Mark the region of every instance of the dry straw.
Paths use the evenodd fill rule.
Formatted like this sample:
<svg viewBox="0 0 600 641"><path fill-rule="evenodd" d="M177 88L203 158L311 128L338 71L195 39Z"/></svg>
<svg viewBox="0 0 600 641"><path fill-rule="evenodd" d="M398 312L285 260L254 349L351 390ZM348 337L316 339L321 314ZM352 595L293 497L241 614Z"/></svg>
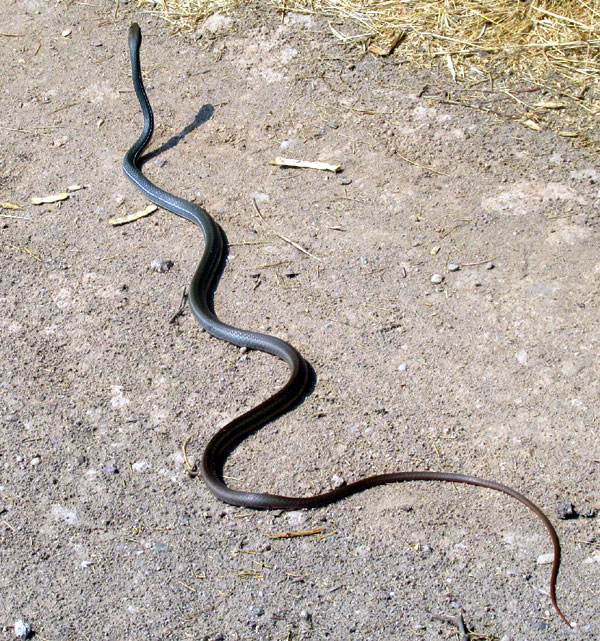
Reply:
<svg viewBox="0 0 600 641"><path fill-rule="evenodd" d="M260 0L252 5L258 11L275 9L281 12L296 11L323 15L329 18L332 32L346 43L361 46L378 55L393 54L422 62L438 60L453 78L470 86L484 82L495 83L526 81L543 87L558 100L546 99L546 104L555 111L563 106L561 100L567 100L578 115L566 123L580 133L596 125L600 109L600 0ZM141 0L141 4L160 14L177 28L196 28L203 19L216 12L228 12L250 2L242 0Z"/></svg>

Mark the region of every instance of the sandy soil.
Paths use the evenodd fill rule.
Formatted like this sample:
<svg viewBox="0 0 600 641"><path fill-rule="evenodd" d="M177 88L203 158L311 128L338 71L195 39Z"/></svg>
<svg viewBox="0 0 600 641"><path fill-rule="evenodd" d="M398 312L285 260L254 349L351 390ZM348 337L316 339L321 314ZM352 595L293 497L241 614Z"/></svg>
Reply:
<svg viewBox="0 0 600 641"><path fill-rule="evenodd" d="M0 221L0 422L0 586L1 638L14 638L13 622L23 619L41 639L369 640L458 638L456 629L432 615L462 613L479 640L598 639L600 540L597 517L558 520L556 509L567 500L583 515L599 507L598 320L600 179L596 158L556 135L442 102L455 85L436 71L347 51L331 37L326 21L294 15L213 20L191 37L168 37L164 24L128 5L6 0L0 22L2 89L0 96L0 201L22 205L22 210L3 209ZM418 468L473 473L514 486L546 509L561 535L564 553L558 600L578 627L572 633L554 614L548 596L550 540L540 523L520 505L490 491L423 483L375 490L313 512L255 512L221 505L198 480L187 476L181 446L193 462L214 430L279 387L287 376L284 365L262 354L244 353L201 332L189 311L170 324L202 249L199 230L163 210L121 228L107 222L148 205L121 174L121 158L140 130L141 120L130 83L125 35L133 18L144 30L142 60L157 121L154 156L144 169L157 184L204 205L225 228L232 247L214 303L222 319L243 327L267 330L292 342L313 365L317 378L313 393L301 406L252 438L232 456L226 472L234 486L297 494L313 493L373 473ZM279 169L269 164L276 155L342 164L342 173ZM84 186L60 203L33 206L30 198L65 192L70 185ZM319 527L321 535L275 540L268 535ZM151 268L156 260L175 264L164 274ZM303 254L273 232L293 240L313 255Z"/></svg>

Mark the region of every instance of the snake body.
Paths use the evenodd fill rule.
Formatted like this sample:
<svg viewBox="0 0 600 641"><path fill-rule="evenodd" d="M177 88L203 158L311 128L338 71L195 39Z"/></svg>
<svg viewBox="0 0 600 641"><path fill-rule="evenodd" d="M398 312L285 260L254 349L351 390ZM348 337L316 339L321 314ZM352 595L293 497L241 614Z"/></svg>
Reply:
<svg viewBox="0 0 600 641"><path fill-rule="evenodd" d="M204 481L215 496L222 501L233 505L259 509L292 509L315 508L327 505L368 489L385 484L415 481L439 481L472 485L495 490L516 499L534 513L542 522L551 538L553 549L553 562L550 581L550 597L555 610L564 622L569 622L558 606L556 598L556 581L559 569L561 552L558 536L551 522L541 509L525 496L512 488L493 481L462 474L427 471L405 471L371 476L314 496L294 497L236 490L226 484L223 477L223 468L230 451L242 442L246 437L285 412L299 400L306 390L309 378L309 369L305 360L294 347L279 338L234 327L221 321L214 312L210 302L216 275L221 265L224 253L224 235L218 224L203 208L157 187L144 176L139 166L140 155L151 139L154 123L153 114L142 80L139 53L141 42L141 33L138 24L131 24L128 37L133 84L144 118L142 133L125 155L123 165L124 174L150 201L196 224L202 229L205 243L204 250L189 289L189 301L193 314L202 327L213 336L238 346L268 353L281 359L289 366L290 374L287 383L278 391L260 404L228 423L211 438L202 456L201 473Z"/></svg>

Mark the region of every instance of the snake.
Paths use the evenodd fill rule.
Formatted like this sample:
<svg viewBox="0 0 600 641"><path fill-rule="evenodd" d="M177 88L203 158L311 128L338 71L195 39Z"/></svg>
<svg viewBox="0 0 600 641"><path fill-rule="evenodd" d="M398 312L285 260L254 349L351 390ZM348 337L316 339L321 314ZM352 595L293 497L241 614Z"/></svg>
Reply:
<svg viewBox="0 0 600 641"><path fill-rule="evenodd" d="M142 132L123 158L123 170L126 177L151 202L199 226L204 236L204 248L190 285L188 297L191 310L198 323L212 336L247 350L257 350L277 357L286 363L289 369L289 378L281 388L264 401L229 422L214 434L204 449L200 469L201 476L209 490L222 502L236 506L261 510L297 510L323 507L374 487L390 484L421 481L432 481L465 484L494 490L517 500L537 516L549 534L553 548L553 557L549 593L554 610L566 624L571 625L557 603L556 586L561 557L560 540L554 527L544 512L531 500L513 488L494 481L458 473L429 471L404 471L372 475L315 495L298 497L238 490L226 484L223 472L225 463L230 453L250 435L290 410L303 398L310 382L310 370L307 362L292 345L274 336L239 328L225 323L218 318L213 308L212 299L220 271L225 258L225 234L213 217L202 207L159 188L142 173L140 156L152 137L154 126L154 116L143 82L140 62L141 32L139 25L134 22L129 29L128 40L133 86L143 117Z"/></svg>

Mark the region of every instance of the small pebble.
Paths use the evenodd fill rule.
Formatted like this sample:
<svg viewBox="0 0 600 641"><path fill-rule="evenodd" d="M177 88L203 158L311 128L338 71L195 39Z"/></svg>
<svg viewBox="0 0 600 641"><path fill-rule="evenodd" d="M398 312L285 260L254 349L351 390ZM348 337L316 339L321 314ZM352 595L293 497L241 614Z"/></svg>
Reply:
<svg viewBox="0 0 600 641"><path fill-rule="evenodd" d="M27 639L31 636L32 628L30 624L21 620L19 620L14 623L14 629L15 635L19 638L23 639Z"/></svg>
<svg viewBox="0 0 600 641"><path fill-rule="evenodd" d="M578 514L570 500L564 500L559 503L556 510L558 518L564 520L577 518Z"/></svg>
<svg viewBox="0 0 600 641"><path fill-rule="evenodd" d="M37 456L32 459L31 458L30 464L32 467L36 467L40 464L41 460L42 459L38 456Z"/></svg>
<svg viewBox="0 0 600 641"><path fill-rule="evenodd" d="M547 565L553 563L554 555L553 553L548 553L546 554L539 555L536 562L539 565Z"/></svg>
<svg viewBox="0 0 600 641"><path fill-rule="evenodd" d="M352 181L351 179L347 177L343 177L342 179L341 177L340 184L343 185L348 185L352 183Z"/></svg>
<svg viewBox="0 0 600 641"><path fill-rule="evenodd" d="M119 472L118 468L117 468L114 466L106 466L104 467L103 468L103 472L106 474L118 474Z"/></svg>
<svg viewBox="0 0 600 641"><path fill-rule="evenodd" d="M448 266L448 271L453 272L459 271L460 267L458 264L454 263L450 263Z"/></svg>
<svg viewBox="0 0 600 641"><path fill-rule="evenodd" d="M310 621L312 617L312 615L308 612L305 610L301 610L300 615L301 618L306 621Z"/></svg>
<svg viewBox="0 0 600 641"><path fill-rule="evenodd" d="M338 488L343 486L346 485L346 481L340 476L336 474L334 475L333 475L331 479L331 483L333 488Z"/></svg>
<svg viewBox="0 0 600 641"><path fill-rule="evenodd" d="M494 269L495 264L491 261L490 261L486 263L485 268L488 270Z"/></svg>
<svg viewBox="0 0 600 641"><path fill-rule="evenodd" d="M168 271L173 267L174 263L169 260L160 260L156 259L152 261L150 268L154 271L158 273L164 273Z"/></svg>
<svg viewBox="0 0 600 641"><path fill-rule="evenodd" d="M431 276L431 283L435 284L439 284L443 282L444 278L441 274L436 273Z"/></svg>
<svg viewBox="0 0 600 641"><path fill-rule="evenodd" d="M405 372L407 368L407 363L403 362L405 363L401 363L398 367L398 371Z"/></svg>

